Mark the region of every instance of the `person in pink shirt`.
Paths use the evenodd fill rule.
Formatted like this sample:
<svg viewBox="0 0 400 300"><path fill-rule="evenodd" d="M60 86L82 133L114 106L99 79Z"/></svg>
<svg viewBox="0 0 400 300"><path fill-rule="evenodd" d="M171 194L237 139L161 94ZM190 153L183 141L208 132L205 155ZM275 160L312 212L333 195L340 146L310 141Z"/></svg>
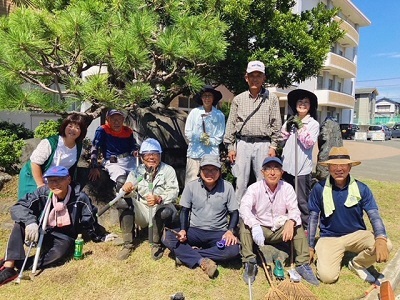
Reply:
<svg viewBox="0 0 400 300"><path fill-rule="evenodd" d="M301 221L301 214L299 209L295 192L292 186L288 183L281 180L283 173L281 160L276 157L267 157L263 162L261 171L263 179L249 186L240 204L239 212L241 220L240 223L240 240L242 244L241 254L245 270L243 276L244 281L247 283L250 275L250 282L254 282L257 267L256 260L256 256L253 250L253 242L259 247L269 244L275 245L292 241L294 249L296 270L302 278L311 284L318 285L319 283L312 270L309 264L309 254L307 241Z"/></svg>

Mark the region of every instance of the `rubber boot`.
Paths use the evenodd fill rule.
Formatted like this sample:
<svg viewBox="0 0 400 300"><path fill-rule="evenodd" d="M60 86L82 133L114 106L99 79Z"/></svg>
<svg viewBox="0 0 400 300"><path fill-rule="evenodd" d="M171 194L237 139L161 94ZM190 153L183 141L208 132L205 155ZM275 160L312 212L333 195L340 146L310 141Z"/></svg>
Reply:
<svg viewBox="0 0 400 300"><path fill-rule="evenodd" d="M282 262L278 259L277 258L274 262L275 266L273 270L273 273L276 279L279 280L284 280L285 276L284 268L283 267Z"/></svg>

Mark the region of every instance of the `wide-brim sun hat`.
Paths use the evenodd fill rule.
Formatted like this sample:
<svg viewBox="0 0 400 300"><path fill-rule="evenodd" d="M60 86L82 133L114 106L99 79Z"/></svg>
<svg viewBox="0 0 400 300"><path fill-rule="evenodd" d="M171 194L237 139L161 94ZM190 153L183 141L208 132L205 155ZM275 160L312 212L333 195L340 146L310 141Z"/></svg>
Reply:
<svg viewBox="0 0 400 300"><path fill-rule="evenodd" d="M359 161L351 160L350 157L348 150L344 147L332 147L329 153L328 160L321 162L317 163L322 166L327 166L330 164L351 164L351 166L356 166L361 164L361 162Z"/></svg>
<svg viewBox="0 0 400 300"><path fill-rule="evenodd" d="M201 91L194 96L194 100L200 105L203 105L203 101L202 101L201 97L203 93L208 92L212 93L214 97L213 102L213 106L216 106L218 103L222 98L222 93L214 89L214 87L210 85L207 85L203 87Z"/></svg>
<svg viewBox="0 0 400 300"><path fill-rule="evenodd" d="M307 90L301 89L297 89L288 93L287 97L288 99L288 104L290 108L292 111L291 115L295 115L297 112L296 105L297 107L297 101L301 99L308 98L310 101L310 108L309 112L312 117L316 119L316 113L318 106L318 100L317 96L313 93Z"/></svg>

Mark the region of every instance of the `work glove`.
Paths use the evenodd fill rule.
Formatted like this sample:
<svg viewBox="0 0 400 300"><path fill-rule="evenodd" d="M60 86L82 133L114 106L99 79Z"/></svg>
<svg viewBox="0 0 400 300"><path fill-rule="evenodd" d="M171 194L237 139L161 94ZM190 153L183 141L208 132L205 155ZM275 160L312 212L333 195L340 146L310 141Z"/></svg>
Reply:
<svg viewBox="0 0 400 300"><path fill-rule="evenodd" d="M252 233L252 237L255 243L260 247L264 245L265 239L262 229L260 225L256 225L254 226L253 226L251 231Z"/></svg>
<svg viewBox="0 0 400 300"><path fill-rule="evenodd" d="M206 133L202 133L200 138L200 142L204 144L205 146L209 146L211 144L210 140L210 136Z"/></svg>
<svg viewBox="0 0 400 300"><path fill-rule="evenodd" d="M386 238L382 237L378 237L375 241L376 260L379 264L381 262L385 262L388 260L389 254L388 248L387 246L387 242Z"/></svg>
<svg viewBox="0 0 400 300"><path fill-rule="evenodd" d="M286 125L286 130L287 132L291 132L292 128L294 127L298 130L302 128L303 127L303 123L302 122L298 116L292 116L287 120Z"/></svg>
<svg viewBox="0 0 400 300"><path fill-rule="evenodd" d="M25 227L25 240L29 242L34 242L35 244L38 240L39 236L39 228L38 224L34 223L31 223Z"/></svg>

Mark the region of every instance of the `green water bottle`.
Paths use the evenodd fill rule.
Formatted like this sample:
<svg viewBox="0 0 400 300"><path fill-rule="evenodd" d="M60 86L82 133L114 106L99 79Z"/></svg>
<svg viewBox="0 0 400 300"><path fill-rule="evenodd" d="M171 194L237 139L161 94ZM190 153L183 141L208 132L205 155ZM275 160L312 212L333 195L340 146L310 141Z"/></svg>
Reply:
<svg viewBox="0 0 400 300"><path fill-rule="evenodd" d="M83 247L84 241L82 237L82 234L78 234L77 239L75 241L74 260L79 260L83 258Z"/></svg>

